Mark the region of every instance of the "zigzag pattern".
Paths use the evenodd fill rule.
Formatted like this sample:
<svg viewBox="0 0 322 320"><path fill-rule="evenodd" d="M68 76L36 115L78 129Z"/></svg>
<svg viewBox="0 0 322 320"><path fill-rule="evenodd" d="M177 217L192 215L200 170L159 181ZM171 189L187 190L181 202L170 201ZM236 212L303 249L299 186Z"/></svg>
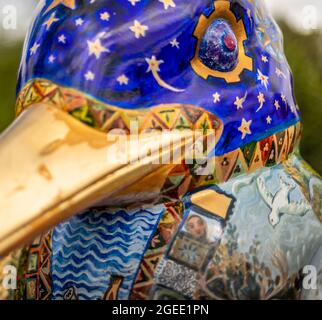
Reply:
<svg viewBox="0 0 322 320"><path fill-rule="evenodd" d="M69 113L75 118L92 127L105 132L115 129L122 129L130 133L130 122L133 120L138 122L139 132L152 129L158 130L191 129L189 130L212 129L216 130L217 142L223 130L223 125L215 115L195 106L173 104L156 106L149 109L128 110L105 104L74 89L59 86L46 79L35 79L28 82L21 91L17 99L16 109L17 115L33 104L43 102L53 104ZM212 172L205 174L196 173L195 168L184 163L175 167L170 173L161 193L176 199L192 189L206 185L226 182L230 179L243 174L252 172L263 167L271 167L282 162L287 159L288 155L293 153L299 142L302 128L299 123L260 141L255 141L222 156L214 157L210 160L213 168Z"/></svg>
<svg viewBox="0 0 322 320"><path fill-rule="evenodd" d="M138 268L147 245L165 209L162 205L147 210L141 210L128 211L122 210L115 212L108 212L103 209L96 212L88 212L74 217L55 228L53 238L52 272L53 292L53 299L63 299L67 291L73 289L78 299L102 299L107 291L114 276L122 278L123 280L118 291L118 299L127 299L129 295Z"/></svg>

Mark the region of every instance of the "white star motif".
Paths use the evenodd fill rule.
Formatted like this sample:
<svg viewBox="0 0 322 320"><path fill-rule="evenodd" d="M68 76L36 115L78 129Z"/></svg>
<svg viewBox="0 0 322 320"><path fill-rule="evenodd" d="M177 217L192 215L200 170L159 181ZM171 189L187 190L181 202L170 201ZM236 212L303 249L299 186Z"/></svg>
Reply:
<svg viewBox="0 0 322 320"><path fill-rule="evenodd" d="M267 124L271 124L272 123L272 119L269 115L266 119Z"/></svg>
<svg viewBox="0 0 322 320"><path fill-rule="evenodd" d="M95 78L95 76L93 72L89 71L85 74L85 79L89 81L93 81Z"/></svg>
<svg viewBox="0 0 322 320"><path fill-rule="evenodd" d="M172 0L159 0L159 2L160 2L164 5L164 9L167 10L168 10L169 7L175 8L176 6L175 2Z"/></svg>
<svg viewBox="0 0 322 320"><path fill-rule="evenodd" d="M241 99L237 96L235 101L234 104L237 108L237 110L244 108L243 107L243 100Z"/></svg>
<svg viewBox="0 0 322 320"><path fill-rule="evenodd" d="M46 26L46 30L48 31L52 25L54 23L60 20L56 18L56 12L53 12L50 17L43 25Z"/></svg>
<svg viewBox="0 0 322 320"><path fill-rule="evenodd" d="M53 63L56 59L54 55L50 55L48 59L49 63Z"/></svg>
<svg viewBox="0 0 322 320"><path fill-rule="evenodd" d="M286 75L278 68L277 67L275 72L278 77L286 79Z"/></svg>
<svg viewBox="0 0 322 320"><path fill-rule="evenodd" d="M238 129L242 134L242 140L244 140L247 134L252 134L252 133L250 129L251 123L252 125L252 120L246 121L243 117L241 125Z"/></svg>
<svg viewBox="0 0 322 320"><path fill-rule="evenodd" d="M263 93L261 92L260 92L257 98L258 98L258 102L261 104L265 102L265 97Z"/></svg>
<svg viewBox="0 0 322 320"><path fill-rule="evenodd" d="M219 93L217 91L214 95L213 93L213 99L214 103L220 102L220 97L221 97Z"/></svg>
<svg viewBox="0 0 322 320"><path fill-rule="evenodd" d="M66 42L66 38L64 34L63 34L59 36L58 41L60 43L61 43L65 44Z"/></svg>
<svg viewBox="0 0 322 320"><path fill-rule="evenodd" d="M139 21L135 20L134 23L134 25L129 28L135 35L135 36L138 40L141 36L145 38L146 32L148 30L148 26L144 25L142 25Z"/></svg>
<svg viewBox="0 0 322 320"><path fill-rule="evenodd" d="M265 101L265 97L263 93L261 92L259 92L259 96L258 94L257 98L260 105L258 109L255 111L257 112L262 109L263 106L266 100Z"/></svg>
<svg viewBox="0 0 322 320"><path fill-rule="evenodd" d="M30 54L31 56L35 54L36 54L36 51L37 53L39 46L40 48L40 43L39 45L36 41L34 44L30 49Z"/></svg>
<svg viewBox="0 0 322 320"><path fill-rule="evenodd" d="M160 72L160 68L159 66L163 63L165 62L162 60L157 60L155 56L152 56L151 59L147 58L145 59L148 64L148 67L147 72L151 72L153 71Z"/></svg>
<svg viewBox="0 0 322 320"><path fill-rule="evenodd" d="M283 94L281 94L281 98L282 100L285 104L286 108L288 107L288 104L286 96Z"/></svg>
<svg viewBox="0 0 322 320"><path fill-rule="evenodd" d="M100 19L104 21L109 21L110 17L110 14L107 12L102 13L100 15Z"/></svg>
<svg viewBox="0 0 322 320"><path fill-rule="evenodd" d="M262 56L262 60L264 63L268 63L268 59L267 56L263 55Z"/></svg>
<svg viewBox="0 0 322 320"><path fill-rule="evenodd" d="M60 5L64 5L64 6L69 8L73 10L76 8L75 0L53 0L51 4L51 6L50 4L45 12L45 14L49 12L51 10L59 6Z"/></svg>
<svg viewBox="0 0 322 320"><path fill-rule="evenodd" d="M87 41L89 51L89 55L95 55L96 59L99 59L101 56L101 54L106 52L106 53L110 52L109 49L105 48L102 44L100 39L98 38L94 41Z"/></svg>
<svg viewBox="0 0 322 320"><path fill-rule="evenodd" d="M267 89L268 85L269 85L268 76L265 76L258 68L257 73L258 71L258 75L257 79L260 80L262 85Z"/></svg>
<svg viewBox="0 0 322 320"><path fill-rule="evenodd" d="M245 96L241 98L240 98L237 96L235 101L234 104L237 108L237 110L242 109L243 109L243 105L246 100L247 96L247 91L245 95Z"/></svg>
<svg viewBox="0 0 322 320"><path fill-rule="evenodd" d="M277 111L278 110L280 109L280 105L278 101L276 99L274 105Z"/></svg>
<svg viewBox="0 0 322 320"><path fill-rule="evenodd" d="M181 89L174 87L167 83L161 78L159 74L160 70L160 65L165 62L162 60L157 60L155 56L152 56L151 59L147 58L145 58L146 61L148 65L147 73L151 72L153 76L159 85L164 88L171 91L176 92L181 92L185 91L185 89Z"/></svg>
<svg viewBox="0 0 322 320"><path fill-rule="evenodd" d="M178 39L174 39L169 43L173 46L171 47L175 47L179 49L180 48L179 43L177 40Z"/></svg>
<svg viewBox="0 0 322 320"><path fill-rule="evenodd" d="M78 18L75 22L76 26L82 26L84 22L85 21L81 18Z"/></svg>
<svg viewBox="0 0 322 320"><path fill-rule="evenodd" d="M117 78L117 82L121 85L128 85L129 81L129 80L128 76L127 78L124 74L122 75Z"/></svg>

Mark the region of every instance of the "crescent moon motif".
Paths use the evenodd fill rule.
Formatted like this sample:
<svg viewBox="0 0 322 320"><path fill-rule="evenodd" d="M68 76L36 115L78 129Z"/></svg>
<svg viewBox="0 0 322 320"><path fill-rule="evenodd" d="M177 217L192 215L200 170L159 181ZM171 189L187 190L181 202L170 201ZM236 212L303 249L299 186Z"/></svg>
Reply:
<svg viewBox="0 0 322 320"><path fill-rule="evenodd" d="M162 60L157 60L155 56L152 56L151 59L147 58L145 59L148 64L148 67L147 72L152 72L153 75L158 84L162 87L171 91L176 92L183 92L186 90L176 88L168 84L161 78L159 74L160 70L160 65L165 62Z"/></svg>

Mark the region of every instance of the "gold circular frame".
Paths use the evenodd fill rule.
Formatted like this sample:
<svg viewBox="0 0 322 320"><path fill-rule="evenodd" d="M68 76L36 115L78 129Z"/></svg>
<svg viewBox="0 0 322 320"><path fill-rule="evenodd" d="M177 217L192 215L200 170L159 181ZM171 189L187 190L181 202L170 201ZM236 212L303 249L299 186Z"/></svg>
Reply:
<svg viewBox="0 0 322 320"><path fill-rule="evenodd" d="M246 69L253 72L253 59L245 54L244 41L246 41L247 37L244 25L241 18L238 22L230 7L230 1L221 0L219 1L214 1L214 5L215 9L212 14L208 17L201 15L193 35L197 38L198 42L194 58L191 61L191 65L193 69L198 75L207 80L209 76L225 79L227 83L240 82L240 74ZM235 33L238 43L238 64L232 71L222 72L213 70L204 65L200 60L198 56L202 38L210 25L216 18L221 18L227 20L230 24L234 33Z"/></svg>

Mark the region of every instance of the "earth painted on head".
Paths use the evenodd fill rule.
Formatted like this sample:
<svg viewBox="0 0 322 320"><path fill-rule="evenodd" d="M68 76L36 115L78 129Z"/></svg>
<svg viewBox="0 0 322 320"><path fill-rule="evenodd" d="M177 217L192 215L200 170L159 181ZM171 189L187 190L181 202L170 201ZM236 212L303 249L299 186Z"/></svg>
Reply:
<svg viewBox="0 0 322 320"><path fill-rule="evenodd" d="M231 27L228 22L222 19L216 19L208 28L201 42L199 54L199 57L204 65L215 71L226 72L232 71L237 65L238 61L238 45L236 37Z"/></svg>

